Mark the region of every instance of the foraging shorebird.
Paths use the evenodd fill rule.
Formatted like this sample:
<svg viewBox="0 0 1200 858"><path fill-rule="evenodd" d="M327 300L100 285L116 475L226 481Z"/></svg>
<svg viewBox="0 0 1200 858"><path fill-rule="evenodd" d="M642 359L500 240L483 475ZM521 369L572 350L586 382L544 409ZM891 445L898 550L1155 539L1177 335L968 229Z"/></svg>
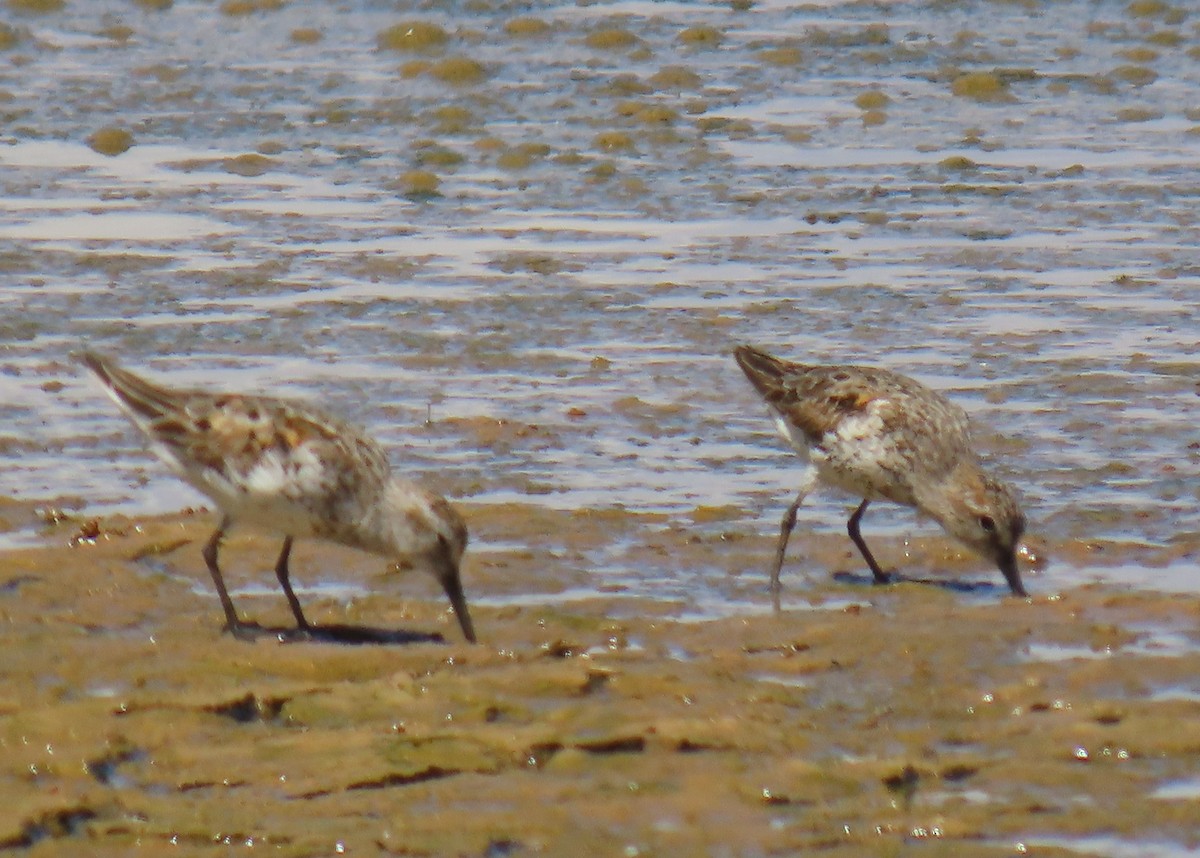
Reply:
<svg viewBox="0 0 1200 858"><path fill-rule="evenodd" d="M379 445L358 428L303 403L270 397L174 389L152 383L94 352L84 352L79 358L96 375L127 418L150 440L152 449L178 476L213 500L222 512L220 524L205 545L203 555L224 611L227 629L237 637L251 638L256 627L239 619L217 563L222 536L236 523L246 523L285 535L275 572L302 635L312 630L291 587L288 562L294 538L319 538L381 555L397 562L424 567L439 581L450 601L467 641L477 640L460 580L460 563L469 536L463 520L444 498L392 473L387 457Z"/></svg>
<svg viewBox="0 0 1200 858"><path fill-rule="evenodd" d="M882 369L858 366L818 366L787 362L745 344L733 352L737 363L767 403L780 433L808 465L798 495L784 515L771 578L772 594L778 607L781 567L800 503L820 482L843 490L863 500L848 520L848 532L879 584L888 581L859 532L860 520L871 500L886 500L913 507L937 521L953 537L998 566L1015 596L1026 597L1016 560L1017 547L1026 524L1012 487L985 472L970 444L967 413L940 394L903 375Z"/></svg>

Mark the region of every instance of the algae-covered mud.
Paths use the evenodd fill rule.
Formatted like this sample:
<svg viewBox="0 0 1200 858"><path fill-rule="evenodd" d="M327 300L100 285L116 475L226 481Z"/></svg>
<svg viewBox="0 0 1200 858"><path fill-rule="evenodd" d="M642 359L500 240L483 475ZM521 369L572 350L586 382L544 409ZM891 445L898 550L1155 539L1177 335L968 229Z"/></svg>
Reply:
<svg viewBox="0 0 1200 858"><path fill-rule="evenodd" d="M1145 0L941 0L934 2L317 3L269 0L9 0L0 4L0 722L3 844L32 853L222 852L453 854L1187 855L1196 852L1200 487L1195 165L1200 162L1200 16L1187 4ZM463 645L431 580L383 577L379 560L303 543L293 563L303 602L323 624L411 644L238 643L219 635L217 606L198 552L212 515L155 460L68 356L84 343L169 383L307 396L370 428L402 471L462 504L473 530L465 583L484 645ZM862 528L883 566L929 582L872 589L845 533L846 499L823 493L806 502L785 571L783 613L771 614L763 577L797 468L729 354L742 341L796 360L875 363L917 377L970 410L989 469L1020 487L1029 523L1028 604L1005 597L1001 579L903 510L873 505ZM278 544L242 533L229 542L228 574L240 607L270 626L289 617L270 570Z"/></svg>
<svg viewBox="0 0 1200 858"><path fill-rule="evenodd" d="M1195 854L1200 738L1200 599L1084 587L1023 601L1004 597L1002 582L970 598L927 583L879 587L791 577L786 610L698 620L680 600L576 595L554 573L564 554L648 523L532 509L469 507L466 515L481 540L519 539L529 547L519 553L484 549L470 556L465 575L482 644L464 644L431 579L384 577L378 560L338 549L302 544L293 567L309 618L319 625L443 635L445 641L386 646L236 641L219 632L220 612L198 552L210 526L206 516L62 521L46 533L50 546L6 554L0 586L0 844L33 855L215 854L502 855L1184 855ZM265 625L287 626L291 617L268 569L275 542L246 535L229 541L226 566L242 611ZM654 549L681 567L715 561L762 605L767 602L762 574L738 574L743 558L769 552L772 539L750 535L717 545L678 527L654 539ZM818 540L808 545L814 559L835 565L850 557L845 547ZM344 583L344 589L302 586L313 569Z"/></svg>

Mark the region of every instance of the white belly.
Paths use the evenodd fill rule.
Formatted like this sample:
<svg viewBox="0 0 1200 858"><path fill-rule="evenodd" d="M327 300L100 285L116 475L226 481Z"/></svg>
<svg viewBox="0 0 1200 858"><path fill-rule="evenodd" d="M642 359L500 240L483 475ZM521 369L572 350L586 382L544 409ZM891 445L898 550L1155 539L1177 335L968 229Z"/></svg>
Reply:
<svg viewBox="0 0 1200 858"><path fill-rule="evenodd" d="M186 481L212 499L222 511L235 522L253 525L266 530L299 537L327 535L338 525L326 518L330 513L330 475L324 471L323 463L316 460L307 461L304 449L295 451L287 461L274 451L263 455L245 472L225 472L179 460L169 448L159 448L155 451Z"/></svg>
<svg viewBox="0 0 1200 858"><path fill-rule="evenodd" d="M874 500L889 500L910 505L914 502L911 484L911 464L899 455L894 438L875 409L869 408L862 412L848 416L838 423L835 430L826 433L816 445L808 446L803 434L793 428L789 440L794 446L798 441L806 443L804 454L815 467L821 482L859 498Z"/></svg>

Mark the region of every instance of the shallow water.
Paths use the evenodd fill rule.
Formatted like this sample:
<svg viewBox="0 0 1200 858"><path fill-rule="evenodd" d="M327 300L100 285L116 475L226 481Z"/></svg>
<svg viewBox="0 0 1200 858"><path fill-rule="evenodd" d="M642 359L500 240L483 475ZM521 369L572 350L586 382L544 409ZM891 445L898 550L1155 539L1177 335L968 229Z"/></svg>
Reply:
<svg viewBox="0 0 1200 858"><path fill-rule="evenodd" d="M460 498L486 503L518 500L564 510L616 506L681 515L706 506L742 509L744 530L773 532L797 473L729 354L733 344L748 340L795 358L884 364L949 392L978 418L980 447L1024 491L1032 532L1051 544L1112 538L1159 546L1200 530L1196 223L1198 116L1190 98L1200 83L1196 22L1185 13L1136 14L1128 3L755 3L749 11L685 3L432 7L404 16L387 4L296 4L239 16L206 4L177 3L163 12L114 0L43 15L8 13L19 41L1 54L0 189L0 496L98 511L168 511L200 500L168 475L66 356L83 343L119 354L132 366L185 383L266 390L320 399L373 429L401 469ZM1173 590L1200 588L1194 559L1184 556L1169 569L1052 564L1048 588L1101 580ZM449 40L432 51L377 50L379 32L403 20L441 25ZM998 70L1007 85L1004 99L991 103L951 91L959 72ZM621 568L622 548L590 553L593 571L648 588L661 584L658 570ZM840 533L848 501L823 494L805 507L803 526ZM868 531L906 537L935 529L882 505L868 517ZM113 157L89 149L88 137L106 125L131 131L134 146ZM480 80L457 81L443 63L464 55L484 64ZM406 194L414 168L437 175L439 195ZM708 23L723 35L718 48L685 40L684 29ZM635 35L629 48L586 41L603 27ZM544 21L548 32L520 37L505 28L524 16ZM871 117L854 99L876 90L887 98ZM697 603L730 594L690 580Z"/></svg>

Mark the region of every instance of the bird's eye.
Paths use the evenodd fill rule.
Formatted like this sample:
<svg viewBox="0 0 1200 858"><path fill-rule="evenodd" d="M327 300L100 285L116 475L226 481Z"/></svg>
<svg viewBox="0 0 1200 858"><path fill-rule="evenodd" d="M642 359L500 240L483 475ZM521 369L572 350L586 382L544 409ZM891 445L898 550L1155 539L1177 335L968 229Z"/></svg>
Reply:
<svg viewBox="0 0 1200 858"><path fill-rule="evenodd" d="M994 520L991 516L985 515L981 515L978 520L980 526L986 533L994 533L996 529L996 525Z"/></svg>

